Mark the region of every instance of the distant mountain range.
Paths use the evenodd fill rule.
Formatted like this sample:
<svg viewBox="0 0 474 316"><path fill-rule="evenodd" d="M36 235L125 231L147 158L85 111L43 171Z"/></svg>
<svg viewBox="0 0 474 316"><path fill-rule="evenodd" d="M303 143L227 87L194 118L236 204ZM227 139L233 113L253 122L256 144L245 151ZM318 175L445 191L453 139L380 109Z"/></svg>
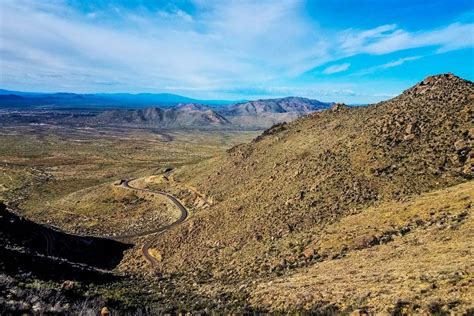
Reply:
<svg viewBox="0 0 474 316"><path fill-rule="evenodd" d="M315 111L329 108L333 104L316 100L298 97L285 97L287 98L269 99L245 102L239 103L219 109L219 113L229 119L233 125L249 128L267 128L278 123L291 121L299 117Z"/></svg>
<svg viewBox="0 0 474 316"><path fill-rule="evenodd" d="M148 108L132 110L114 110L106 111L87 120L98 125L121 125L148 126L166 128L172 128L195 127L199 126L213 128L232 124L227 119L212 109L208 106L204 105L189 103L191 104L181 104L173 107L167 108L152 107Z"/></svg>
<svg viewBox="0 0 474 316"><path fill-rule="evenodd" d="M207 105L191 103L185 103L167 108L162 108L154 107L142 109L128 110L117 110L105 111L98 115L89 119L89 122L100 125L122 125L149 126L167 128L181 128L185 127L214 128L220 127L229 128L258 129L267 128L277 123L288 122L293 120L301 116L315 111L329 108L332 104L304 98L296 97L286 97L288 98L271 99L246 102L218 107L211 107Z"/></svg>
<svg viewBox="0 0 474 316"><path fill-rule="evenodd" d="M43 122L45 117L49 119L48 123L58 123L83 124L101 126L107 125L136 126L159 128L212 128L264 129L278 123L291 121L301 116L315 111L329 108L333 104L310 99L298 97L291 97L242 102L197 100L173 94L128 94L124 93L112 94L35 93L0 90L0 109L9 109L17 111L28 110L34 111L38 110L65 111L81 109L91 112L86 115L64 115L59 118L55 115L48 116L43 113L41 119L31 115L27 117L18 112L12 115L0 117L1 122Z"/></svg>
<svg viewBox="0 0 474 316"><path fill-rule="evenodd" d="M109 94L105 93L91 94L61 93L41 93L13 91L0 89L0 108L5 108L28 109L35 108L48 109L59 108L63 109L74 108L86 109L99 107L104 108L137 108L153 106L171 106L183 103L195 103L213 105L220 105L233 104L237 101L221 100L200 100L186 97L174 94L164 93L152 94L154 93L140 93L136 94L124 93L113 93Z"/></svg>

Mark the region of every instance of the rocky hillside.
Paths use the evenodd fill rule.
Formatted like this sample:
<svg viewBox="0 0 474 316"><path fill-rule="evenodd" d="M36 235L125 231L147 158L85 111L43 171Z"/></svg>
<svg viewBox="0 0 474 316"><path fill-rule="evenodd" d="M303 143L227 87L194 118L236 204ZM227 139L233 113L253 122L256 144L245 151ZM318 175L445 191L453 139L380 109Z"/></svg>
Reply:
<svg viewBox="0 0 474 316"><path fill-rule="evenodd" d="M197 189L212 202L211 206L195 213L191 219L176 229L159 237L155 245L162 255L162 271L188 273L199 280L212 280L209 293L218 288L236 291L232 284L252 296L252 301L271 310L303 308L313 310L339 311L366 308L372 311L395 311L405 309L409 311L466 310L472 307L472 265L469 271L466 255L472 251L467 245L474 242L473 232L460 234L457 229L469 232L473 195L472 178L474 174L472 144L474 137L473 118L474 84L451 74L429 77L391 100L366 107L348 107L338 104L330 110L314 113L287 124L280 124L268 130L251 143L233 147L225 155L186 169L175 175L176 180ZM444 245L450 249L450 259L457 264L430 261L441 253L421 257L421 261L415 260L420 243L435 253L445 251L435 245L436 232L430 233L423 229L432 225L443 228ZM438 194L436 203L425 202L426 213L418 213L417 208L409 210L421 194L451 187L458 193L458 202L451 204L452 198L443 193ZM401 282L406 275L403 260L389 270L370 269L372 257L374 264L381 265L409 254L405 260L410 260L413 282ZM336 287L326 294L318 290L318 284L352 282L354 288L366 288L365 292L347 292L341 297ZM425 280L433 278L443 280L443 273L454 273L459 281L434 281L416 299L413 294L413 286L424 286ZM364 283L371 272L375 281L387 278L383 288ZM303 294L286 301L282 298L289 292ZM337 235L345 226L353 229L346 234ZM446 285L442 292L433 290L442 283ZM304 294L304 288L313 288L315 293ZM276 276L280 278L278 286L271 285ZM319 272L327 274L326 280L316 276ZM315 276L303 282L307 272ZM390 243L391 252L383 252ZM417 228L417 235L408 234ZM382 205L390 205L390 212ZM467 183L463 188L455 185Z"/></svg>

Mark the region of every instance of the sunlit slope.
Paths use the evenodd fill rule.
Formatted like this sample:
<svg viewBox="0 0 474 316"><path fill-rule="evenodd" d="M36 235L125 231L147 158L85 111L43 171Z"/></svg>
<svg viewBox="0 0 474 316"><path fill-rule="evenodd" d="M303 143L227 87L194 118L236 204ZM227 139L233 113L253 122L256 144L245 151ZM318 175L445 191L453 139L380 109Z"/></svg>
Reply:
<svg viewBox="0 0 474 316"><path fill-rule="evenodd" d="M474 242L474 220L472 216L472 209L474 198L474 182L470 182L419 196L404 202L390 202L365 210L359 214L348 216L339 222L326 227L320 232L315 232L318 239L315 243L307 246L306 252L316 251L326 258L306 268L299 269L293 274L270 281L265 281L252 289L251 300L254 305L272 310L286 309L297 307L310 309L316 307L329 309L336 307L341 310L364 307L373 311L396 311L408 313L419 312L441 313L449 310L459 313L474 308L474 272L472 246Z"/></svg>
<svg viewBox="0 0 474 316"><path fill-rule="evenodd" d="M392 100L367 107L351 108L336 106L331 110L313 114L289 124L275 127L251 143L234 147L223 156L184 170L177 178L190 184L215 200L214 205L174 231L161 238L158 245L166 252L164 268L170 270L201 270L224 277L233 277L266 273L278 265L281 260L302 255L304 245L314 242L313 231L384 201L401 201L413 195L443 188L467 181L472 177L471 143L474 136L472 118L474 87L472 83L452 75L441 75L428 78Z"/></svg>

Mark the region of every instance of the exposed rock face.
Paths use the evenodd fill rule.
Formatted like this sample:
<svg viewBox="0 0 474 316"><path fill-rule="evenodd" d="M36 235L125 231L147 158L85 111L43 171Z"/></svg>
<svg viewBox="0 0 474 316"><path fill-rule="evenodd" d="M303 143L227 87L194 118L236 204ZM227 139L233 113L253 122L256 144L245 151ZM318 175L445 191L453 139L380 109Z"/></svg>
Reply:
<svg viewBox="0 0 474 316"><path fill-rule="evenodd" d="M472 172L467 172L471 163L469 158L472 151L472 139L468 122L473 122L473 106L474 94L472 82L466 81L451 74L445 74L427 78L413 87L405 91L402 95L383 103L383 107L387 109L387 114L381 118L379 124L380 140L390 147L410 146L410 142L423 145L419 142L425 141L426 145L437 143L436 147L432 145L426 156L417 158L425 160L431 172L440 173L449 169L464 174L467 178L472 178ZM460 125L459 120L465 123Z"/></svg>
<svg viewBox="0 0 474 316"><path fill-rule="evenodd" d="M334 104L331 108L331 109L333 112L337 112L348 108L348 106L343 103L338 103Z"/></svg>

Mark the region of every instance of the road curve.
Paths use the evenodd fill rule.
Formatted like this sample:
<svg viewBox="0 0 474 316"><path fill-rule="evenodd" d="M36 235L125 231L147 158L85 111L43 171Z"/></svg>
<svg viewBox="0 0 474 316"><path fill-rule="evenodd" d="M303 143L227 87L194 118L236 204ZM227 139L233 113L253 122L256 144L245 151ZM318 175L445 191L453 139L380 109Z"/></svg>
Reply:
<svg viewBox="0 0 474 316"><path fill-rule="evenodd" d="M127 234L110 236L90 235L74 234L75 236L82 237L103 238L120 241L121 240L137 237L142 237L154 234L160 234L181 223L186 220L189 215L188 211L180 201L174 196L168 193L161 191L156 191L134 187L128 183L134 179L123 180L121 184L122 187L133 190L162 195L171 200L180 211L180 216L176 221L161 227L155 229L149 230L134 234ZM46 230L41 233L45 240L45 252L46 256L53 256L53 253L55 241L54 235ZM145 259L150 263L153 268L159 265L159 261L150 254L149 251L154 239L151 239L142 246L142 253ZM19 214L22 213L18 207L6 205L9 209L15 211ZM50 229L60 231L60 230L50 225L42 223L44 226Z"/></svg>
<svg viewBox="0 0 474 316"><path fill-rule="evenodd" d="M135 237L139 237L148 235L153 234L160 234L181 223L186 220L189 215L188 210L184 206L177 198L170 194L162 191L155 191L147 189L143 189L134 187L128 183L134 179L130 179L128 180L124 180L120 185L125 188L148 193L159 194L164 196L171 200L180 211L181 213L179 218L175 221L167 225L159 227L158 229L143 232L136 234L131 235L115 236L115 239ZM152 267L156 267L159 265L159 261L151 255L149 251L154 239L151 239L143 245L141 250L144 257L150 264Z"/></svg>

